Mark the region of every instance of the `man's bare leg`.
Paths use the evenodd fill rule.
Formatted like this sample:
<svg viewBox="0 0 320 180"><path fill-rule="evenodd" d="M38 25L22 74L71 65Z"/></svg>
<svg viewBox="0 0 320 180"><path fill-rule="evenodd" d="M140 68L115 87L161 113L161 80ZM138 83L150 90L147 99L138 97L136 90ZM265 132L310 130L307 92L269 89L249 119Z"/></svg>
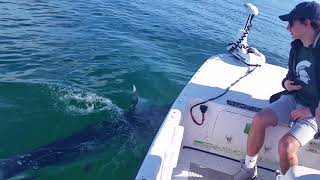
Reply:
<svg viewBox="0 0 320 180"><path fill-rule="evenodd" d="M282 174L285 174L291 166L298 165L298 158L297 154L299 147L300 149L300 144L298 140L290 134L288 133L281 138L279 142L278 149L280 161L280 166Z"/></svg>
<svg viewBox="0 0 320 180"><path fill-rule="evenodd" d="M320 128L320 102L319 100L318 107L316 109L316 113L315 117L318 128Z"/></svg>
<svg viewBox="0 0 320 180"><path fill-rule="evenodd" d="M258 176L256 164L257 162L257 155L262 146L264 142L266 128L268 127L277 125L277 118L275 112L273 112L270 108L266 108L259 112L254 116L250 131L247 140L247 154L245 160L246 161L242 164L240 169L233 175L234 179L235 180L254 179Z"/></svg>
<svg viewBox="0 0 320 180"><path fill-rule="evenodd" d="M276 126L277 124L277 117L275 113L270 108L266 108L256 114L254 117L251 127L247 140L247 155L252 157L257 155L261 148L264 142L265 136L265 132L267 127Z"/></svg>

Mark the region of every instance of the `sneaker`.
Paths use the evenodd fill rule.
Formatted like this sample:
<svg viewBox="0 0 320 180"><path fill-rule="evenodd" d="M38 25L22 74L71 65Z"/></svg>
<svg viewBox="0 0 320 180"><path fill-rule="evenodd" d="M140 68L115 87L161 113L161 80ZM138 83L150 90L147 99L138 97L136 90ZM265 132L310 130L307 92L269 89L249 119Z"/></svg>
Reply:
<svg viewBox="0 0 320 180"><path fill-rule="evenodd" d="M257 166L256 166L253 168L247 168L245 165L244 161L240 161L241 165L241 167L234 175L233 173L234 180L251 180L256 179L258 175L257 170Z"/></svg>
<svg viewBox="0 0 320 180"><path fill-rule="evenodd" d="M276 175L275 179L278 180L282 178L283 178L283 176L280 170L276 170Z"/></svg>

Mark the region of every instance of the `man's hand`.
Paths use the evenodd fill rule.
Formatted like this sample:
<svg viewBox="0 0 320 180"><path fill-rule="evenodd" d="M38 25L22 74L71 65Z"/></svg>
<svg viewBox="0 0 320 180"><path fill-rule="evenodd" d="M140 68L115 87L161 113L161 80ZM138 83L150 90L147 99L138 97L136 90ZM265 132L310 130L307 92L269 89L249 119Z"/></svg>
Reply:
<svg viewBox="0 0 320 180"><path fill-rule="evenodd" d="M291 112L291 117L293 121L300 120L310 117L312 117L312 114L309 108L305 107L301 107L303 108L299 108Z"/></svg>
<svg viewBox="0 0 320 180"><path fill-rule="evenodd" d="M298 90L302 89L302 86L300 85L294 85L294 81L288 80L287 79L284 83L285 88L289 91Z"/></svg>

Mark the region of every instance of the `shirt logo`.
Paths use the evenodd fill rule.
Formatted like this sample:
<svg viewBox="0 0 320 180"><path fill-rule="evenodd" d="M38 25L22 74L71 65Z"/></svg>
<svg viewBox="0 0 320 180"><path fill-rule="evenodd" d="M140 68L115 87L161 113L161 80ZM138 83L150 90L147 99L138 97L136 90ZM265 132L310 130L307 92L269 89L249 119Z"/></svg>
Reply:
<svg viewBox="0 0 320 180"><path fill-rule="evenodd" d="M302 60L304 61L299 62L296 67L296 72L298 76L299 80L303 81L305 84L309 84L310 78L308 72L305 70L311 66L311 63L309 61L305 60Z"/></svg>

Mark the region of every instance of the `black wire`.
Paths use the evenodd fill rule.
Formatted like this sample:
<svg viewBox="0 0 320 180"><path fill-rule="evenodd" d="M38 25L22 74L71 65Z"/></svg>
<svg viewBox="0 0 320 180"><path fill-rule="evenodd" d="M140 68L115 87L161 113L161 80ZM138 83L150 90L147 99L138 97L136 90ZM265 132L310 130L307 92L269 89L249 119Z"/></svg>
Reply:
<svg viewBox="0 0 320 180"><path fill-rule="evenodd" d="M204 113L202 113L202 118L201 123L197 122L194 117L192 112L193 108L194 108L200 105L204 104L208 102L219 98L226 94L232 86L233 86L237 83L242 79L252 73L256 68L262 66L260 65L252 65L252 64L250 65L255 67L251 70L247 71L245 75L242 76L235 81L231 84L229 85L231 86L227 87L223 93L215 97L211 98L207 100L196 104L191 107L190 110L191 117L194 123L200 126L201 125L204 123ZM243 63L245 63L244 61Z"/></svg>
<svg viewBox="0 0 320 180"><path fill-rule="evenodd" d="M192 111L194 107L204 104L208 102L219 98L226 94L232 86L233 86L240 81L240 80L248 75L253 72L256 68L262 66L258 64L250 64L240 59L240 61L249 67L255 67L251 70L247 71L247 73L243 76L238 79L234 82L228 87L227 87L223 93L215 97L194 105L190 108L190 111L191 117L195 124L199 125L199 126L203 124L204 122L204 113L206 112L202 112L202 119L200 123L196 121L193 115ZM243 30L245 31L241 37L235 43L231 43L228 45L234 45L230 48L229 52L232 53L237 47L244 48L248 51L250 50L250 48L249 46L245 46L241 44L244 39L248 34L252 26L252 20L254 16L253 14L250 14L248 17L247 21Z"/></svg>
<svg viewBox="0 0 320 180"><path fill-rule="evenodd" d="M243 35L234 43L229 44L231 45L232 44L234 45L230 48L229 52L231 52L231 53L238 47L248 49L250 47L241 45L241 47L240 46L241 43L248 34L251 29L252 25L252 20L254 16L252 15L251 14L248 18L247 24L245 26L244 31L245 31Z"/></svg>

